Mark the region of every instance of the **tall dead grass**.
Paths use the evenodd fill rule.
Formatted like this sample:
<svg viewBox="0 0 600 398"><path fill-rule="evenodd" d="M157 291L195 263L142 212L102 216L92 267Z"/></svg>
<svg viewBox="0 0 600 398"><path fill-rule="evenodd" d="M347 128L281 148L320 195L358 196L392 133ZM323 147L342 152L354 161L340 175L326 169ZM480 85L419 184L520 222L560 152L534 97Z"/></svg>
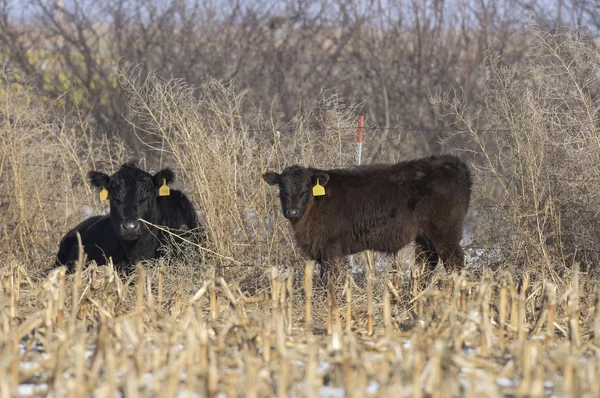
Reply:
<svg viewBox="0 0 600 398"><path fill-rule="evenodd" d="M118 142L92 138L93 125L87 117L75 109L64 109L61 100L47 106L31 85L12 83L6 74L1 74L0 82L0 171L2 191L0 195L0 211L2 215L2 224L0 234L0 256L15 256L29 264L39 266L44 262L50 263L55 252L59 236L86 216L106 210L92 193L85 176L89 169L112 167L126 158L127 151Z"/></svg>
<svg viewBox="0 0 600 398"><path fill-rule="evenodd" d="M600 224L598 200L600 193L600 50L592 39L577 32L551 35L532 25L528 33L531 56L524 63L508 67L502 66L500 54L490 54L487 59L487 76L482 106L472 109L457 94L433 99L446 110L444 117L466 131L472 142L477 174L476 195L478 226L478 242L501 251L503 263L540 272L543 278L552 278L556 283L575 261L581 262L583 269L597 266L600 252Z"/></svg>

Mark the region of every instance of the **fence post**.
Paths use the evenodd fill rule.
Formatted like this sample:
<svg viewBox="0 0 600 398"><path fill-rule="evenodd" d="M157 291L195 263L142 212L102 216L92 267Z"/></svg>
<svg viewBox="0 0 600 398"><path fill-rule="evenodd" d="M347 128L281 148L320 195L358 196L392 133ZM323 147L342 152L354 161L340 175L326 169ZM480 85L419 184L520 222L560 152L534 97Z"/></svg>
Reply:
<svg viewBox="0 0 600 398"><path fill-rule="evenodd" d="M356 142L356 146L355 159L356 165L361 165L361 160L362 144L363 140L364 124L364 116L358 116L358 128Z"/></svg>
<svg viewBox="0 0 600 398"><path fill-rule="evenodd" d="M374 319L373 292L373 281L374 265L373 256L371 252L367 250L364 252L367 264L367 304L368 328L367 333L370 337L373 335ZM362 146L364 129L364 116L358 116L355 161L356 165L361 165Z"/></svg>

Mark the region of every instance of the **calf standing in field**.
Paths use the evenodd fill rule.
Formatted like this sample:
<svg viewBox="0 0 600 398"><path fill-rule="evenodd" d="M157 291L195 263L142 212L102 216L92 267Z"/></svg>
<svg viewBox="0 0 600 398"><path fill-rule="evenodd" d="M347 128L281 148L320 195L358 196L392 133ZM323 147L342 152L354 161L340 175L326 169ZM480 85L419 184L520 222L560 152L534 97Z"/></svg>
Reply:
<svg viewBox="0 0 600 398"><path fill-rule="evenodd" d="M463 250L460 245L464 221L469 205L472 182L470 171L465 163L451 155L441 155L389 165L371 165L345 169L322 170L295 165L284 169L282 173L266 172L262 178L270 185L279 185L283 215L290 221L295 232L296 241L306 254L323 265L322 272L336 260L366 250L394 253L413 241L417 242L420 251L428 253L431 267L435 268L438 256L449 270L461 268L464 262Z"/></svg>
<svg viewBox="0 0 600 398"><path fill-rule="evenodd" d="M168 185L174 181L176 175L169 169L164 169L152 175L129 163L123 165L112 177L97 171L90 171L88 175L91 184L101 190L102 195L108 196L110 203L110 215L90 217L67 233L62 239L56 261L56 266L63 264L68 266L71 272L78 255L76 232L80 232L83 246L89 260L94 260L100 265L105 264L107 258L112 257L114 264L120 269L124 270L142 260L157 258L160 254L160 247L170 242L169 234L155 227L141 221L141 219L165 229L184 230L186 238L198 241L204 238L203 230L199 225L196 213L190 201L181 191L169 189Z"/></svg>

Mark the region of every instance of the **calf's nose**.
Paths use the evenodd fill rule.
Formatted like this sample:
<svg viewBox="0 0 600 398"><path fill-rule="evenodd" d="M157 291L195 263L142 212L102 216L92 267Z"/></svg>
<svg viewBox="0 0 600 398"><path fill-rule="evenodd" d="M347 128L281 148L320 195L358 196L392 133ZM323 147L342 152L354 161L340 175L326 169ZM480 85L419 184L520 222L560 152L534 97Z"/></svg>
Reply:
<svg viewBox="0 0 600 398"><path fill-rule="evenodd" d="M121 232L126 235L135 234L139 231L140 225L141 224L137 221L126 221L122 223L121 224Z"/></svg>
<svg viewBox="0 0 600 398"><path fill-rule="evenodd" d="M300 210L295 208L291 208L293 209L288 209L287 208L286 213L289 218L296 218L299 216L300 212Z"/></svg>

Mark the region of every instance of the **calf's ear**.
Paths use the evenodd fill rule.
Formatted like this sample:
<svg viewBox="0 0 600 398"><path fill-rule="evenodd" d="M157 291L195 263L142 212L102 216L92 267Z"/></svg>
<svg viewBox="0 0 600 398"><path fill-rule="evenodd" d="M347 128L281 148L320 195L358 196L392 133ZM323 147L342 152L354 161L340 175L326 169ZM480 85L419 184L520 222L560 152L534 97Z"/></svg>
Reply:
<svg viewBox="0 0 600 398"><path fill-rule="evenodd" d="M110 185L110 177L107 175L101 172L95 171L89 171L88 174L88 179L91 185L95 187L100 189L104 189L108 190Z"/></svg>
<svg viewBox="0 0 600 398"><path fill-rule="evenodd" d="M267 172L263 174L262 177L265 182L270 185L275 185L279 183L279 180L280 176L278 173L274 172Z"/></svg>
<svg viewBox="0 0 600 398"><path fill-rule="evenodd" d="M319 171L314 173L311 179L312 184L315 185L317 182L318 179L319 184L324 187L326 186L330 178L328 174L324 172Z"/></svg>
<svg viewBox="0 0 600 398"><path fill-rule="evenodd" d="M175 175L173 171L168 168L167 168L157 172L153 177L153 179L155 186L160 187L161 187L166 179L166 184L170 184L175 181Z"/></svg>

